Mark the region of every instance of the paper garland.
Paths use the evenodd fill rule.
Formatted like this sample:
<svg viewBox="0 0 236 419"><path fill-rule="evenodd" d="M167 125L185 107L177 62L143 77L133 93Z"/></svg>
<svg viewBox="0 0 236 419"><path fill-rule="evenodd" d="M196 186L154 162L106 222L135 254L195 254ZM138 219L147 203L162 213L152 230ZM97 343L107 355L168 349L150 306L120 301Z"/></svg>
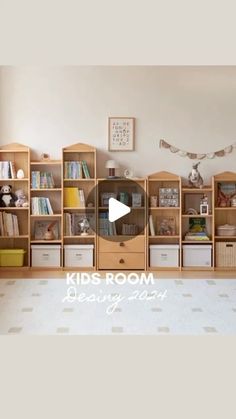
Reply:
<svg viewBox="0 0 236 419"><path fill-rule="evenodd" d="M182 157L188 157L188 158L193 160L197 159L198 160L209 159L213 159L216 157L223 157L233 152L233 151L236 147L236 142L224 148L224 149L213 152L207 153L194 153L183 150L180 149L170 144L162 138L159 143L159 147L162 148L169 149L171 152L176 154Z"/></svg>

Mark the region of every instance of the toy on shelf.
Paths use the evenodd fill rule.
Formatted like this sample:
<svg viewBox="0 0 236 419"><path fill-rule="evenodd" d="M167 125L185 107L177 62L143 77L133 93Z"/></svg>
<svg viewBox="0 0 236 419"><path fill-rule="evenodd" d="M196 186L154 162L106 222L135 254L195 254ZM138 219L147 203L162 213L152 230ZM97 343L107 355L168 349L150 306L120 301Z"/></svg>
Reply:
<svg viewBox="0 0 236 419"><path fill-rule="evenodd" d="M27 199L26 195L22 189L20 189L15 192L15 193L17 200L15 202L15 206L18 207L28 207L29 205L29 203Z"/></svg>
<svg viewBox="0 0 236 419"><path fill-rule="evenodd" d="M190 187L197 188L203 188L203 179L199 171L198 172L198 167L200 163L200 162L194 164L193 163L192 170L189 174L188 179Z"/></svg>
<svg viewBox="0 0 236 419"><path fill-rule="evenodd" d="M17 199L16 195L12 192L12 186L10 185L3 185L0 190L0 207L14 207Z"/></svg>

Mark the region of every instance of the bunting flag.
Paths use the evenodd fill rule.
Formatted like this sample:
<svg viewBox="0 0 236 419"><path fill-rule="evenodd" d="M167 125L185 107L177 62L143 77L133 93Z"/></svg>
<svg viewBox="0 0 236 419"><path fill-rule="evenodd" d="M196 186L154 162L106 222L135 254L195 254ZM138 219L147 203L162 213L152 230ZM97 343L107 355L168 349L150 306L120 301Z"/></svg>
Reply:
<svg viewBox="0 0 236 419"><path fill-rule="evenodd" d="M220 150L214 152L206 153L195 153L186 151L178 148L170 144L162 138L159 143L159 147L162 148L168 149L173 153L174 153L182 157L188 157L188 158L193 160L197 159L198 160L209 159L213 159L216 157L223 157L233 152L233 151L236 147L236 142Z"/></svg>

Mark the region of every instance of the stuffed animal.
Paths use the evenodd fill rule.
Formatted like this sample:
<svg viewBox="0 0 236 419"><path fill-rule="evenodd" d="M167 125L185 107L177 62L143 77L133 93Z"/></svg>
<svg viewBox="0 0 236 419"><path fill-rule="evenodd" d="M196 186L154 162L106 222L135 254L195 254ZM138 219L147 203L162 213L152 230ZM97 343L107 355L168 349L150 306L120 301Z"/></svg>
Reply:
<svg viewBox="0 0 236 419"><path fill-rule="evenodd" d="M15 202L17 199L15 195L12 191L12 186L10 185L3 185L0 190L0 207L11 207L15 206Z"/></svg>
<svg viewBox="0 0 236 419"><path fill-rule="evenodd" d="M191 173L190 173L188 177L189 185L192 187L198 188L202 188L203 186L203 179L198 170L198 165L199 167L200 162L193 164Z"/></svg>
<svg viewBox="0 0 236 419"><path fill-rule="evenodd" d="M15 201L15 206L18 207L28 207L29 205L28 200L27 202L27 198L23 190L21 189L20 189L16 191L15 194L17 198L16 203Z"/></svg>

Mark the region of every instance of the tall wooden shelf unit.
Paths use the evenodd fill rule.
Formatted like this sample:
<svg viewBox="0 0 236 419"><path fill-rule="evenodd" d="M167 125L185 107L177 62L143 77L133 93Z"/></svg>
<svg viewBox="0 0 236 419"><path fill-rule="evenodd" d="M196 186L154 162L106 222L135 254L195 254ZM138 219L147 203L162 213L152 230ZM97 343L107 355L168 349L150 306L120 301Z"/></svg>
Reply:
<svg viewBox="0 0 236 419"><path fill-rule="evenodd" d="M30 195L30 184L29 180L30 172L30 150L28 147L18 143L13 143L0 147L0 161L10 161L14 163L16 171L20 169L24 171L24 179L0 179L0 185L9 184L12 186L13 193L19 189L23 189L28 199ZM19 270L30 266L30 233L29 212L29 208L15 207L2 207L0 210L9 212L18 216L19 236L10 237L6 236L0 236L0 247L6 249L20 248L25 250L24 262L22 268L11 268ZM0 268L1 269L12 269L10 268Z"/></svg>
<svg viewBox="0 0 236 419"><path fill-rule="evenodd" d="M101 231L97 236L97 268L101 270L145 270L146 266L146 180L142 178L130 179L123 178L109 179L97 179L97 222L98 230L100 227L99 219L102 214L108 213L108 206L103 206L101 199L101 194L106 193L116 193L116 200L120 200L120 193L126 193L128 198L128 204L131 208L131 212L115 222L115 226L116 234L111 235L107 241L107 236L102 237ZM131 224L136 225L137 233L135 236L122 234L122 224ZM131 197L133 192L141 194L141 207L132 207Z"/></svg>
<svg viewBox="0 0 236 419"><path fill-rule="evenodd" d="M212 265L209 267L184 267L182 262L182 270L210 270L214 269L214 238L215 234L214 225L214 193L213 182L209 185L203 186L203 188L192 188L187 185L185 185L183 180L182 187L182 201L181 205L182 209L181 232L182 240L182 252L184 245L190 244L202 246L207 245L212 245ZM189 225L189 220L192 218L204 218L206 221L206 229L208 234L209 240L205 241L196 240L192 241L185 240L185 234L187 233ZM200 202L201 198L204 194L208 197L209 213L206 215L200 214ZM195 210L198 213L189 215L187 213L190 208Z"/></svg>
<svg viewBox="0 0 236 419"><path fill-rule="evenodd" d="M32 209L30 216L30 241L31 245L46 244L62 244L62 164L61 160L32 160L30 163L30 198L37 197L42 197L49 198L53 211L53 215L36 215L32 214ZM39 240L35 238L35 222L46 221L50 225L54 221L58 223L59 237L52 240ZM32 171L46 172L52 174L54 180L55 186L50 188L33 188L32 181ZM62 260L62 253L61 255L61 262Z"/></svg>
<svg viewBox="0 0 236 419"><path fill-rule="evenodd" d="M78 143L73 145L63 148L62 154L63 170L63 195L62 199L63 203L63 238L62 243L63 245L76 244L90 244L94 245L94 258L93 268L89 267L79 268L82 270L95 270L97 265L96 256L96 188L96 179L97 175L96 160L96 148L83 143ZM87 236L77 235L66 235L64 219L66 213L81 214L82 218L84 215L93 217L93 228ZM65 177L65 163L72 161L77 162L86 161L90 177L91 178L85 178L84 173L82 178L73 179ZM85 199L85 207L65 207L65 189L70 187L75 187L83 190ZM64 259L63 259L63 265L65 268ZM93 205L88 208L88 204Z"/></svg>
<svg viewBox="0 0 236 419"><path fill-rule="evenodd" d="M220 184L232 184L236 185L236 173L227 171L218 174L213 177L214 192L214 214L215 226L214 224L215 230L215 270L229 270L236 269L231 267L229 268L226 266L218 268L216 265L216 248L218 242L236 242L236 235L217 235L217 227L227 224L232 225L236 225L236 207L230 206L219 206L218 201L218 195Z"/></svg>
<svg viewBox="0 0 236 419"><path fill-rule="evenodd" d="M164 245L177 244L181 250L181 201L180 197L181 193L181 177L165 171L160 171L148 176L147 181L147 195L149 198L147 215L148 217L147 223L148 227L147 232L147 270L180 270L181 266L181 253L179 249L179 266L177 267L150 267L150 255L149 246L155 244ZM177 207L169 206L159 206L159 192L161 188L174 188L178 190L179 199L179 203ZM165 219L169 219L172 218L175 220L175 234L171 235L160 235L158 231L158 221ZM150 216L152 216L155 235L152 235L150 229ZM151 200L151 196L157 196L157 206L152 206Z"/></svg>

